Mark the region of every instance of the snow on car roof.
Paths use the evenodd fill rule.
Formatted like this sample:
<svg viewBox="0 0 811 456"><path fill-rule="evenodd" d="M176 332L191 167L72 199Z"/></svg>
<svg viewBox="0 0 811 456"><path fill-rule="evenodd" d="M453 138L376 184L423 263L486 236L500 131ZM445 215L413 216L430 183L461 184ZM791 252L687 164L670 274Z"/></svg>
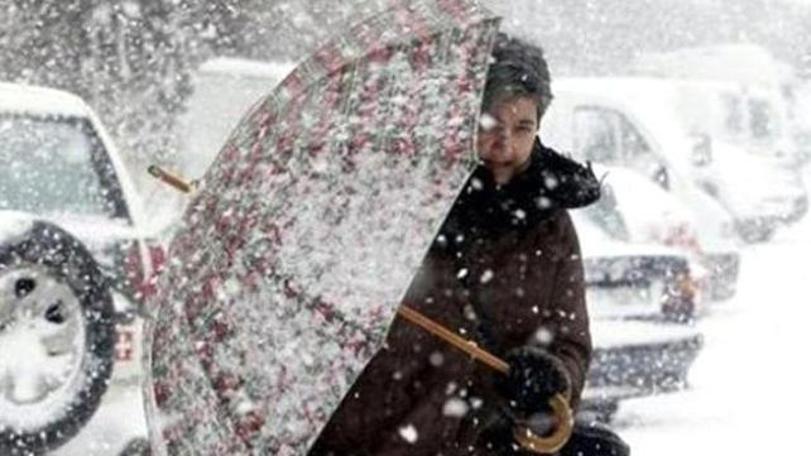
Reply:
<svg viewBox="0 0 811 456"><path fill-rule="evenodd" d="M599 107L618 110L640 129L645 137L652 142L651 147L671 147L677 150L688 150L688 128L678 108L683 100L679 82L655 78L633 77L594 77L590 78L561 78L552 84L556 99L563 101L568 99L584 105L594 104ZM686 154L678 154L682 160L686 160ZM671 160L676 157L668 155ZM680 168L687 166L681 163Z"/></svg>
<svg viewBox="0 0 811 456"><path fill-rule="evenodd" d="M0 112L31 113L46 115L89 116L90 109L84 101L77 96L65 91L43 87L12 83L0 82Z"/></svg>
<svg viewBox="0 0 811 456"><path fill-rule="evenodd" d="M2 217L0 217L0 243L11 242L29 230L33 223L32 218L26 214L14 211L2 211Z"/></svg>

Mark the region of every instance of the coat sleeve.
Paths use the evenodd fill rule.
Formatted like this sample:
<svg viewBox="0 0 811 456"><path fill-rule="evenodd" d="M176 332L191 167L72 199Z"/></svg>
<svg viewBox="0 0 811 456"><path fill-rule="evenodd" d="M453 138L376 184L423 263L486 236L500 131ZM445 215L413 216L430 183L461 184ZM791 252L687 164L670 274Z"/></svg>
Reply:
<svg viewBox="0 0 811 456"><path fill-rule="evenodd" d="M591 357L592 347L585 293L584 269L578 237L568 212L561 211L561 232L563 251L556 269L551 297L552 312L549 319L544 323L551 328L551 340L548 346L549 351L560 360L568 373L572 389L571 405L576 408L579 403Z"/></svg>

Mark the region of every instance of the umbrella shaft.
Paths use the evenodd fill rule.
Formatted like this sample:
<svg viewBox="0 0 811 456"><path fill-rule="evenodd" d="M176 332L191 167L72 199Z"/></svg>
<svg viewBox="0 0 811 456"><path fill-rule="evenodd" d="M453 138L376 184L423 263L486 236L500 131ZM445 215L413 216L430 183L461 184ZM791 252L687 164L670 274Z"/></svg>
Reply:
<svg viewBox="0 0 811 456"><path fill-rule="evenodd" d="M472 341L466 339L458 335L427 317L421 313L407 306L403 305L398 310L398 314L410 322L437 336L495 370L505 374L509 372L509 366L506 362L492 354L480 348Z"/></svg>
<svg viewBox="0 0 811 456"><path fill-rule="evenodd" d="M147 171L154 177L184 193L191 193L193 189L193 185L180 177L173 174L163 169L156 165L150 165Z"/></svg>

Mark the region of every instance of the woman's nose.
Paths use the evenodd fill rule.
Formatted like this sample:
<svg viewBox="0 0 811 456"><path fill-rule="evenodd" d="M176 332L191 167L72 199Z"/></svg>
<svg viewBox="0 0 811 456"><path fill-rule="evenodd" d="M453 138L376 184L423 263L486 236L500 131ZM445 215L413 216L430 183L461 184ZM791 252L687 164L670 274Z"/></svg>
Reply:
<svg viewBox="0 0 811 456"><path fill-rule="evenodd" d="M496 133L496 137L499 143L505 145L509 145L511 140L511 136L508 129L503 127L498 127Z"/></svg>

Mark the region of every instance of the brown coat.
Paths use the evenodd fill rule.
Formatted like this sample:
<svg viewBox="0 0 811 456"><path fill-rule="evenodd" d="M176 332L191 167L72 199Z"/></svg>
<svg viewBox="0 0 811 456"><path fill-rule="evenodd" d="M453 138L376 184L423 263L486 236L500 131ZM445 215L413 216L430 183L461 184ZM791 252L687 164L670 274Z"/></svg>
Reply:
<svg viewBox="0 0 811 456"><path fill-rule="evenodd" d="M591 353L591 343L584 294L583 267L576 233L566 209L546 210L538 220L521 229L460 230L448 222L430 251L407 293L405 303L464 336L473 339L501 358L509 350L527 344L545 345L564 365L573 386L572 405L577 407ZM476 445L480 427L476 417L484 410L503 400L492 384L498 374L421 329L399 318L391 326L385 348L376 355L353 386L320 436L310 454L361 455L424 455L487 454ZM452 212L449 217L464 225L468 221Z"/></svg>

